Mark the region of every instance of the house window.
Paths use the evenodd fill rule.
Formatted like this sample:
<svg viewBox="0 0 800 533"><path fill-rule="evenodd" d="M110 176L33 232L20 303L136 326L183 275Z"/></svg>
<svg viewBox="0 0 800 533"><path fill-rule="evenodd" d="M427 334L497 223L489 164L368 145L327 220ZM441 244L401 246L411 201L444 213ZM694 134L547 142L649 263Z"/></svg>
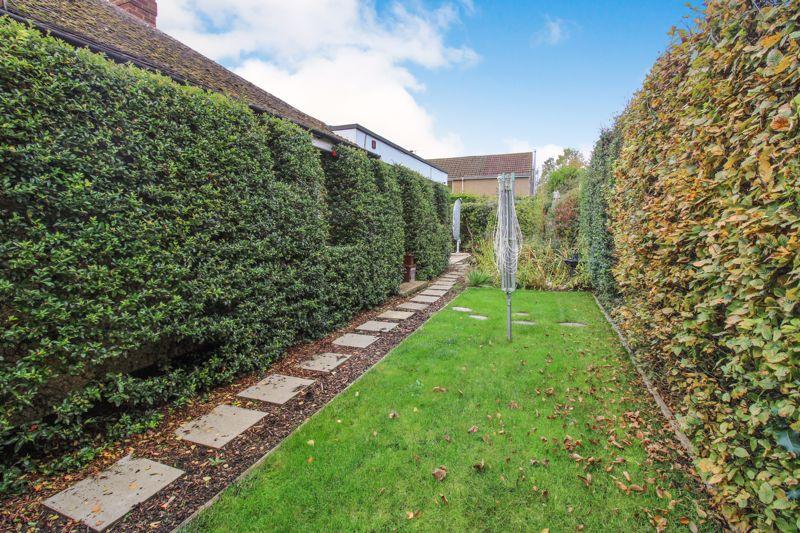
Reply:
<svg viewBox="0 0 800 533"><path fill-rule="evenodd" d="M372 149L376 149L377 145L376 140L372 139L374 140L371 140L371 147Z"/></svg>

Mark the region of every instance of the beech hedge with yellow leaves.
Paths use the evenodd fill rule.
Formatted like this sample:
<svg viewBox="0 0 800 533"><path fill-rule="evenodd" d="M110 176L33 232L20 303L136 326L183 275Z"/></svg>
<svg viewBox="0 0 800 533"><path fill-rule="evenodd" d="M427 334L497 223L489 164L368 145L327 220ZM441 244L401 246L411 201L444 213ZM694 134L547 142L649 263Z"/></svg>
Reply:
<svg viewBox="0 0 800 533"><path fill-rule="evenodd" d="M698 450L698 471L716 492L715 496L731 525L790 531L800 529L800 434L800 305L800 156L800 1L766 2L710 0L695 30L677 33L674 45L659 59L621 119L624 144L617 164L610 222L617 256L614 274L624 301L615 314L644 364L669 394Z"/></svg>

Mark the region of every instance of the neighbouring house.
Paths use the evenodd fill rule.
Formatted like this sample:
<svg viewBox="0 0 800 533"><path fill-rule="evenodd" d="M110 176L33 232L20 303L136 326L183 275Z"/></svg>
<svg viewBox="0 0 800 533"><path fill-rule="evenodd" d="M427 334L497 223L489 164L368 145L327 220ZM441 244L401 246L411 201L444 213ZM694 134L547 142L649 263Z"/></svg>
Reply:
<svg viewBox="0 0 800 533"><path fill-rule="evenodd" d="M497 154L431 159L430 163L446 172L448 176L448 186L452 194L465 193L484 196L497 195L497 175L504 173L512 173L516 174L515 192L516 196L527 196L533 194L535 185L535 176L532 182L533 168L533 156L532 152Z"/></svg>
<svg viewBox="0 0 800 533"><path fill-rule="evenodd" d="M359 124L346 124L348 125L330 126L331 130L360 147L378 156L387 163L402 165L438 183L446 184L448 180L448 175L446 171L427 160L368 129Z"/></svg>
<svg viewBox="0 0 800 533"><path fill-rule="evenodd" d="M314 145L322 150L331 150L334 144L350 142L335 134L323 121L306 114L234 73L156 28L157 0L13 0L0 4L0 13L30 24L74 45L104 54L110 59L122 63L132 63L142 68L161 73L179 82L200 87L244 101L256 112L264 112L290 121L312 133Z"/></svg>

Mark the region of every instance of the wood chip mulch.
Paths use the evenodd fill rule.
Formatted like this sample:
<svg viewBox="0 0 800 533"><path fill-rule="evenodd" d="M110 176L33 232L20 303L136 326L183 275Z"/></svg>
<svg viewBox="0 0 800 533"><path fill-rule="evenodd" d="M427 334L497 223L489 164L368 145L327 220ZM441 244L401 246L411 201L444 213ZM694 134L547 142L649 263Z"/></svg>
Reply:
<svg viewBox="0 0 800 533"><path fill-rule="evenodd" d="M79 471L38 479L33 485L35 491L0 500L0 531L91 531L85 525L62 517L45 508L40 502L89 476L97 474L128 454L153 460L182 470L186 473L162 491L140 505L105 531L117 532L144 531L161 532L172 531L265 456L295 429L378 362L395 346L423 324L434 313L443 307L463 289L463 283L458 283L444 296L386 333L358 332L355 327L404 301L409 297L392 297L380 307L360 313L347 326L317 341L291 347L283 357L264 370L241 378L235 382L212 391L201 400L194 401L181 408L163 408L164 418L158 428L117 443L100 457ZM267 416L219 451L178 439L174 433L179 426L209 412L223 402L266 412ZM240 398L235 395L273 372L317 380L302 393L281 406ZM330 374L299 369L296 364L322 352L348 353L354 355ZM332 344L333 340L348 332L373 334L380 338L366 349L346 348Z"/></svg>

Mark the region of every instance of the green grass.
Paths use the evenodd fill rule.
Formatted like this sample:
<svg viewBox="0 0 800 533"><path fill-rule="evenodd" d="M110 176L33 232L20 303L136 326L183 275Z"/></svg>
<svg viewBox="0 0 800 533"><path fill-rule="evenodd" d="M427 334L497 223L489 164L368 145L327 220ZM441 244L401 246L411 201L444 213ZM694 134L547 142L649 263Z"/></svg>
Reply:
<svg viewBox="0 0 800 533"><path fill-rule="evenodd" d="M528 311L536 326L516 326L513 344L505 341L504 296L495 289L468 289L399 346L380 363L293 434L243 483L230 487L221 499L188 528L196 531L380 531L397 529L431 531L574 531L584 525L586 531L653 531L652 517L663 517L669 530L686 530L690 520L701 529L713 529L698 518L696 500L702 510L705 499L693 492L696 483L681 469L674 467L672 454L650 458L641 439L652 439L651 453L663 452L662 423L646 390L635 379L635 372L590 294L518 291L514 296L515 311ZM482 322L450 309L453 305L469 307L491 319ZM441 482L433 478L432 470L445 465L447 477ZM615 482L643 487L645 492L623 491ZM557 322L585 322L589 327L568 329ZM589 487L578 477L588 472L593 476ZM570 451L566 444L579 440L581 444ZM608 442L612 433L622 450ZM482 473L472 465L484 461ZM587 467L588 457L598 460ZM619 456L625 463L612 463Z"/></svg>

